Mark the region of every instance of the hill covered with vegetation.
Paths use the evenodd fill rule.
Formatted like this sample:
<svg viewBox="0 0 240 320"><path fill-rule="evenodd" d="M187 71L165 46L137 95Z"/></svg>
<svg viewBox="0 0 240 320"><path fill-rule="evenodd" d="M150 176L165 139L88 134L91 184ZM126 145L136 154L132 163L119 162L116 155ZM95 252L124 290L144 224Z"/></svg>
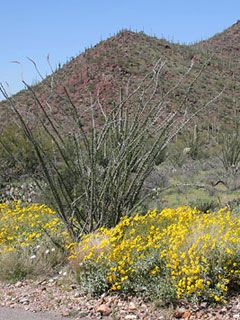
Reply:
<svg viewBox="0 0 240 320"><path fill-rule="evenodd" d="M205 127L215 126L219 129L220 124L229 122L239 109L238 101L240 89L239 76L239 64L238 57L239 49L240 25L238 21L233 26L209 39L193 45L186 45L176 44L141 33L124 30L112 37L88 49L80 55L73 58L38 84L32 87L36 96L28 89L24 90L13 96L14 102L23 112L28 114L29 121L32 121L32 114L36 108L36 97L47 108L51 108L58 119L63 119L62 107L66 104L64 86L68 91L71 99L82 112L84 117L84 109L97 99L105 109L109 110L112 103L118 101L121 90L124 92L135 86L151 71L159 59L165 63L160 79L160 89L155 99L160 99L166 92L176 84L192 63L193 67L190 73L177 89L169 96L167 102L171 110L177 110L181 107L200 108L203 103L216 95L224 88L222 96L207 108L203 116ZM9 121L7 102L0 102L1 118ZM199 78L192 86L187 99L184 98L184 94L195 77ZM87 124L90 119L85 119Z"/></svg>

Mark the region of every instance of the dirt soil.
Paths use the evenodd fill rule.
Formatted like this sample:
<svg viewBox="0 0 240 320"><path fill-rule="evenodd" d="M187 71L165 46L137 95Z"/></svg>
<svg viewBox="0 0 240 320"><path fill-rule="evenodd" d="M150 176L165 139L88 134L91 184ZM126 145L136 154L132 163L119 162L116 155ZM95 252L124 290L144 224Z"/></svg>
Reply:
<svg viewBox="0 0 240 320"><path fill-rule="evenodd" d="M80 294L75 284L60 282L54 278L40 280L27 280L11 284L6 284L0 283L0 320L28 320L26 319L38 320L69 319L70 317L75 320L101 319L112 320L116 320L120 319L127 320L148 320L187 319L192 320L196 319L227 320L240 320L240 296L232 298L225 306L221 305L212 307L205 303L198 305L184 306L180 306L175 309L171 308L164 309L155 305L144 302L143 299L129 296L115 295L106 295L96 298Z"/></svg>

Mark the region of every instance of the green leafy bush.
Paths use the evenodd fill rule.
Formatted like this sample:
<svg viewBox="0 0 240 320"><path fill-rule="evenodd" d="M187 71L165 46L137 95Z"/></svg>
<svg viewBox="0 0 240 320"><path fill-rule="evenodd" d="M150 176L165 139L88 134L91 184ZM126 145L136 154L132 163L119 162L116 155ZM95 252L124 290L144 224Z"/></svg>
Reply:
<svg viewBox="0 0 240 320"><path fill-rule="evenodd" d="M230 293L239 288L240 274L240 217L226 209L221 209L216 213L211 212L207 215L200 211L186 206L173 209L165 209L160 212L153 210L144 215L137 214L133 217L125 217L115 228L109 229L102 228L94 233L85 236L81 242L72 245L72 254L70 258L78 279L85 281L79 281L80 286L88 284L90 293L100 294L108 290L141 295L150 299L160 299L166 302L173 302L180 299L194 301L201 301L224 302ZM101 281L96 284L101 277Z"/></svg>

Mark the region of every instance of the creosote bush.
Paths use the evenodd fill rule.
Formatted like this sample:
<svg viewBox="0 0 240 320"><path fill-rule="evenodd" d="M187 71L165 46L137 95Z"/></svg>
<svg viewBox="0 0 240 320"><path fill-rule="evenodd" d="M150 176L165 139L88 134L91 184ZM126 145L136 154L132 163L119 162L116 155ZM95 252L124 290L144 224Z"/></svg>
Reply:
<svg viewBox="0 0 240 320"><path fill-rule="evenodd" d="M98 294L108 291L115 291L139 294L152 299L160 299L167 302L182 299L194 301L224 302L227 296L239 288L240 274L240 221L239 216L225 209L205 214L196 209L185 206L174 209L166 208L160 212L150 211L144 216L137 214L132 217L124 217L116 227L111 229L102 228L84 237L80 243L73 243L71 248L72 252L70 259L75 270L80 286L87 292Z"/></svg>

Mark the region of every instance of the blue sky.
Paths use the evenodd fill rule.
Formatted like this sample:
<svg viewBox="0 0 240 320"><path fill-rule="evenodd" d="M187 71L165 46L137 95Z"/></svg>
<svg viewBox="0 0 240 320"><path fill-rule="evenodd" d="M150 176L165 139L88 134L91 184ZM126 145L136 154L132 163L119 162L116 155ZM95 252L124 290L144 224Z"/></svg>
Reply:
<svg viewBox="0 0 240 320"><path fill-rule="evenodd" d="M50 72L47 62L47 55L49 54L53 67L82 52L85 48L95 44L122 29L129 28L135 31L143 31L147 34L183 43L189 43L205 39L227 28L240 19L240 0L234 0L190 0L120 0L113 1L107 0L90 0L86 1L76 0L10 0L6 1L0 0L0 28L1 32L0 41L1 48L0 53L0 80L5 86L10 94L22 89L21 76L30 84L40 80L27 57L33 58L44 75ZM22 64L13 63L10 61L17 61Z"/></svg>

